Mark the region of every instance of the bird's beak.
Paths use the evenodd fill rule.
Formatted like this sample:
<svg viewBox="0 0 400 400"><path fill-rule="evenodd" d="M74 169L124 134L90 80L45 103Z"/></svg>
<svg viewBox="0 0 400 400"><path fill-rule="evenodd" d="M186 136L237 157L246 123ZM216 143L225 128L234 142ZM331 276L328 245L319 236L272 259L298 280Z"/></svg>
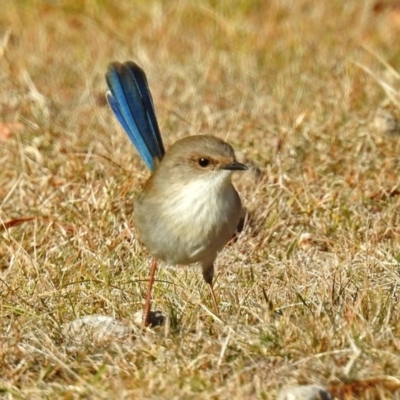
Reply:
<svg viewBox="0 0 400 400"><path fill-rule="evenodd" d="M240 170L246 170L249 168L244 164L240 163L236 161L233 161L223 166L222 169L227 170L233 170L231 171Z"/></svg>

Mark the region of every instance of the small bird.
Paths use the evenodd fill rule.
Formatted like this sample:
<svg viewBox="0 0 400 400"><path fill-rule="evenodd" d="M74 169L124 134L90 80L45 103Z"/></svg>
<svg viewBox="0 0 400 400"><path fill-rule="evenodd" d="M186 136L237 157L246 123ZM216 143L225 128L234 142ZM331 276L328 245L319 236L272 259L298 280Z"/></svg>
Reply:
<svg viewBox="0 0 400 400"><path fill-rule="evenodd" d="M237 161L232 146L217 137L206 135L190 136L177 141L165 152L155 112L152 98L145 73L136 63L129 61L124 63L114 62L110 63L106 74L106 80L109 90L106 95L107 100L116 117L130 138L144 162L152 173L134 202L134 222L141 241L154 258L143 313L143 326L150 326L151 306L151 294L157 267L157 259L172 265L187 265L197 263L201 265L204 279L210 288L214 307L218 315L219 309L213 288L214 262L218 253L233 236L241 218L242 210L241 200L231 181L231 173L248 169L246 165Z"/></svg>

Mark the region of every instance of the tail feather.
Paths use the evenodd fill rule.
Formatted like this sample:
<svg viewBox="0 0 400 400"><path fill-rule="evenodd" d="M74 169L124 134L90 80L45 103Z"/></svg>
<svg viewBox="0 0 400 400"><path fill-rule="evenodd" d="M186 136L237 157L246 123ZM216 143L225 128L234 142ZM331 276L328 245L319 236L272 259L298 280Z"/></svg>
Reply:
<svg viewBox="0 0 400 400"><path fill-rule="evenodd" d="M109 104L114 113L136 148L144 161L150 170L154 170L157 160L161 160L165 153L160 132L155 114L153 102L144 71L133 62L122 63L114 62L109 65L106 75L106 79L109 90L106 96Z"/></svg>

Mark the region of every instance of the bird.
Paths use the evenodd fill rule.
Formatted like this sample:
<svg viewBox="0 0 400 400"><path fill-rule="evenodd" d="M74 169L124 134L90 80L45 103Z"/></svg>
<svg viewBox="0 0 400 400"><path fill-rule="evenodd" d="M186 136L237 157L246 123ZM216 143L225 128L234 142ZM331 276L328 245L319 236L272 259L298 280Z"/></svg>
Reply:
<svg viewBox="0 0 400 400"><path fill-rule="evenodd" d="M146 74L134 61L118 62L109 63L105 77L108 88L106 99L116 118L126 132L150 172L150 176L134 201L134 225L140 241L147 249L153 258L143 313L143 326L148 327L151 323L151 302L152 290L159 261L172 265L185 265L200 264L204 280L209 286L215 312L219 315L219 308L213 286L214 264L218 254L233 237L242 216L243 209L240 197L231 180L232 172L248 170L247 166L236 159L232 146L218 137L210 135L192 135L176 141L165 151Z"/></svg>

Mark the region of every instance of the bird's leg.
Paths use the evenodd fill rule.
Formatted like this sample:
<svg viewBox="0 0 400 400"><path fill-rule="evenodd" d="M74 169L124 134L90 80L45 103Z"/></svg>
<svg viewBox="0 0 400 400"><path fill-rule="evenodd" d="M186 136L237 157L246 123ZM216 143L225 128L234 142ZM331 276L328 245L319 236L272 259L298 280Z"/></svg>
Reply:
<svg viewBox="0 0 400 400"><path fill-rule="evenodd" d="M209 286L213 303L214 309L217 315L219 315L219 309L215 293L213 287L214 266L212 263L210 267L209 265L205 266L203 264L203 277L205 281Z"/></svg>
<svg viewBox="0 0 400 400"><path fill-rule="evenodd" d="M213 303L216 314L219 315L219 309L216 298L215 293L214 291L212 282L210 283L208 283L210 290Z"/></svg>
<svg viewBox="0 0 400 400"><path fill-rule="evenodd" d="M151 321L151 302L152 288L154 283L156 271L157 269L157 261L154 257L151 267L151 272L148 286L146 298L143 311L143 327L147 327L150 325Z"/></svg>

